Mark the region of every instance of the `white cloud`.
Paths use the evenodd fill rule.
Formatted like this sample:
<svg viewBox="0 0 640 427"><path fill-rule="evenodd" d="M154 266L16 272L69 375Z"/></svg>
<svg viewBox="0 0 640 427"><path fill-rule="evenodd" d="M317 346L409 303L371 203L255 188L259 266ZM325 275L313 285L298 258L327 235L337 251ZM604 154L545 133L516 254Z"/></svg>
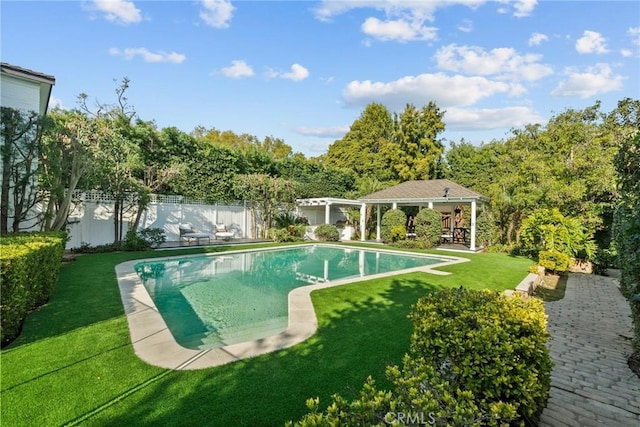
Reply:
<svg viewBox="0 0 640 427"><path fill-rule="evenodd" d="M98 11L104 14L105 18L109 21L122 25L126 25L140 22L142 19L141 11L134 5L134 3L128 0L94 0L93 7Z"/></svg>
<svg viewBox="0 0 640 427"><path fill-rule="evenodd" d="M361 28L364 33L382 41L396 40L401 41L426 40L433 40L437 38L437 29L433 27L427 27L422 25L422 21L418 20L411 22L402 19L382 21L376 18L370 17L362 24Z"/></svg>
<svg viewBox="0 0 640 427"><path fill-rule="evenodd" d="M202 20L208 25L215 28L225 28L229 27L229 23L233 15L234 7L228 0L202 0L203 9L201 10L199 15Z"/></svg>
<svg viewBox="0 0 640 427"><path fill-rule="evenodd" d="M426 21L434 21L434 11L459 4L474 8L486 2L486 0L432 0L426 1L404 0L370 0L348 1L333 1L325 0L314 11L316 18L322 21L330 21L333 17L354 9L371 9L383 12L386 18L369 17L365 19L361 26L361 30L366 34L379 40L391 41L435 40L437 36L437 28L425 25ZM470 22L466 22L458 28L462 31L471 31Z"/></svg>
<svg viewBox="0 0 640 427"><path fill-rule="evenodd" d="M224 75L231 78L235 78L250 77L254 75L254 71L245 61L239 60L233 60L231 66L223 68L221 70Z"/></svg>
<svg viewBox="0 0 640 427"><path fill-rule="evenodd" d="M457 29L462 32L471 32L473 29L473 22L467 19L464 19L459 25L458 23Z"/></svg>
<svg viewBox="0 0 640 427"><path fill-rule="evenodd" d="M453 107L447 109L444 119L448 130L461 131L471 131L495 129L508 128L515 128L534 123L543 123L546 121L533 111L530 107L520 106L492 109L469 109Z"/></svg>
<svg viewBox="0 0 640 427"><path fill-rule="evenodd" d="M609 65L604 63L599 63L592 67L588 67L585 72L580 72L574 69L568 69L564 71L568 78L560 83L550 94L556 97L573 97L588 98L600 94L621 90L623 86L624 77L620 75L614 75Z"/></svg>
<svg viewBox="0 0 640 427"><path fill-rule="evenodd" d="M577 40L575 47L577 51L581 54L597 53L600 54L606 53L609 51L606 46L606 39L599 33L593 31L585 30L582 37Z"/></svg>
<svg viewBox="0 0 640 427"><path fill-rule="evenodd" d="M532 13L535 8L537 4L537 0L518 0L514 2L514 10L515 8L514 16L519 17L524 17L528 16Z"/></svg>
<svg viewBox="0 0 640 427"><path fill-rule="evenodd" d="M314 14L317 19L323 21L329 21L334 17L354 9L363 9L365 8L383 11L389 16L408 16L419 17L424 20L433 20L433 15L436 10L451 6L460 5L464 5L471 8L475 8L482 4L486 3L486 0L431 0L427 1L405 0L368 0L346 1L323 0L318 8L314 8ZM519 0L525 2L530 0Z"/></svg>
<svg viewBox="0 0 640 427"><path fill-rule="evenodd" d="M395 110L403 108L408 103L423 105L426 100L432 100L442 107L472 105L480 100L503 92L510 95L522 93L524 89L519 85L515 85L502 82L492 81L483 77L450 76L440 73L435 74L423 74L416 76L407 76L397 80L389 82L353 81L347 85L343 91L343 100L350 105L366 105L372 102L380 102Z"/></svg>
<svg viewBox="0 0 640 427"><path fill-rule="evenodd" d="M145 48L126 48L123 50L116 48L109 48L109 54L113 56L119 56L127 60L130 60L139 55L146 63L172 63L177 64L181 63L186 59L185 55L174 52L169 53L162 51L152 52Z"/></svg>
<svg viewBox="0 0 640 427"><path fill-rule="evenodd" d="M440 48L435 55L438 67L444 70L474 75L493 75L505 77L515 80L535 81L553 73L552 67L539 62L543 56L536 54L527 54L521 55L511 48L495 48L488 52L477 46L459 46L454 43Z"/></svg>
<svg viewBox="0 0 640 427"><path fill-rule="evenodd" d="M295 81L300 81L306 79L309 75L309 71L303 66L296 63L291 66L291 71L285 73L276 71L272 69L268 69L266 73L266 78L280 78L287 79Z"/></svg>
<svg viewBox="0 0 640 427"><path fill-rule="evenodd" d="M621 54L625 57L631 57L635 56L640 57L640 27L632 27L628 29L627 34L632 38L632 42L635 47L632 49L625 48L621 50Z"/></svg>
<svg viewBox="0 0 640 427"><path fill-rule="evenodd" d="M512 5L514 10L513 16L518 17L525 17L530 15L533 11L537 5L537 0L497 0L497 2L506 5L504 6L500 6L497 10L498 13L503 14L508 14L510 11L509 6Z"/></svg>
<svg viewBox="0 0 640 427"><path fill-rule="evenodd" d="M547 35L540 33L536 33L538 32L532 34L528 41L529 46L535 46L539 45L544 41L548 41L549 39Z"/></svg>
<svg viewBox="0 0 640 427"><path fill-rule="evenodd" d="M344 126L342 127L297 127L293 130L297 133L306 136L326 138L341 138L349 131L350 127L348 126Z"/></svg>
<svg viewBox="0 0 640 427"><path fill-rule="evenodd" d="M51 96L49 100L48 107L49 110L56 108L65 109L65 107L63 105L62 100L54 96Z"/></svg>
<svg viewBox="0 0 640 427"><path fill-rule="evenodd" d="M633 38L633 43L636 45L640 46L640 27L630 27L628 31L627 32L628 35Z"/></svg>

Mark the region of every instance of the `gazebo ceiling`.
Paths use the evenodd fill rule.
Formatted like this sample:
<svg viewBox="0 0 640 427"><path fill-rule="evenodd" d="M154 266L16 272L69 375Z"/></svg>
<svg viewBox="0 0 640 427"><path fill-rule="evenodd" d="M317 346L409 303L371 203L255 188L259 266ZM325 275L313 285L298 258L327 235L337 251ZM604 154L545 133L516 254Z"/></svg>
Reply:
<svg viewBox="0 0 640 427"><path fill-rule="evenodd" d="M429 180L407 181L392 187L359 198L360 201L367 203L389 203L396 202L400 203L417 202L445 202L468 201L478 200L489 201L488 197L460 185L452 181L445 179L437 179L435 180Z"/></svg>

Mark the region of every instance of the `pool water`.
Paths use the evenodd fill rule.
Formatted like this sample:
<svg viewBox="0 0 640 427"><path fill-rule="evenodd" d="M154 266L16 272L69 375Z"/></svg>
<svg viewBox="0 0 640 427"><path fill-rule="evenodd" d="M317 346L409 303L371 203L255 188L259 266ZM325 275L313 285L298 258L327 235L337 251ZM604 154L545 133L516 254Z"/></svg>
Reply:
<svg viewBox="0 0 640 427"><path fill-rule="evenodd" d="M236 253L182 257L137 263L135 269L176 341L184 347L194 349L208 349L268 337L284 331L288 323L288 293L295 288L312 284L366 276L431 265L443 261L437 258L360 249L313 245L282 249L274 249Z"/></svg>

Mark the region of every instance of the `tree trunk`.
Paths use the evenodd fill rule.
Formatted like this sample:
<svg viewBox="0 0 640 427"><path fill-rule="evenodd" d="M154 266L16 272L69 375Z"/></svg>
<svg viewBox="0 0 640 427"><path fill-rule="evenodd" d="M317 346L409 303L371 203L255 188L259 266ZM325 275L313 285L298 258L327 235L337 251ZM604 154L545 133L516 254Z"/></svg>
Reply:
<svg viewBox="0 0 640 427"><path fill-rule="evenodd" d="M4 235L8 233L9 202L10 184L10 160L9 156L3 155L2 183L0 199L0 234Z"/></svg>
<svg viewBox="0 0 640 427"><path fill-rule="evenodd" d="M506 234L506 240L508 245L510 245L512 242L512 237L514 226L514 222L513 218L510 218L509 221Z"/></svg>
<svg viewBox="0 0 640 427"><path fill-rule="evenodd" d="M119 223L120 201L118 197L115 198L114 207L114 244L116 244L120 241L119 237L120 237L119 231L120 227L119 228Z"/></svg>

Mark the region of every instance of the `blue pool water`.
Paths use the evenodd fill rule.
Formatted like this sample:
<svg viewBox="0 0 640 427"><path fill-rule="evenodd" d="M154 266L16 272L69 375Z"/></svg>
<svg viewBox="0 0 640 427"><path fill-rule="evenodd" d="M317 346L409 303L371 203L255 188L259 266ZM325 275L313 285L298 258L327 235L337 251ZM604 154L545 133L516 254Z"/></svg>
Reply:
<svg viewBox="0 0 640 427"><path fill-rule="evenodd" d="M400 254L370 250L313 245L290 248L253 251L215 255L192 256L137 263L135 269L176 341L184 347L195 349L213 348L275 335L285 330L288 323L288 294L292 289L314 283L321 283L431 265L443 261L438 258Z"/></svg>

